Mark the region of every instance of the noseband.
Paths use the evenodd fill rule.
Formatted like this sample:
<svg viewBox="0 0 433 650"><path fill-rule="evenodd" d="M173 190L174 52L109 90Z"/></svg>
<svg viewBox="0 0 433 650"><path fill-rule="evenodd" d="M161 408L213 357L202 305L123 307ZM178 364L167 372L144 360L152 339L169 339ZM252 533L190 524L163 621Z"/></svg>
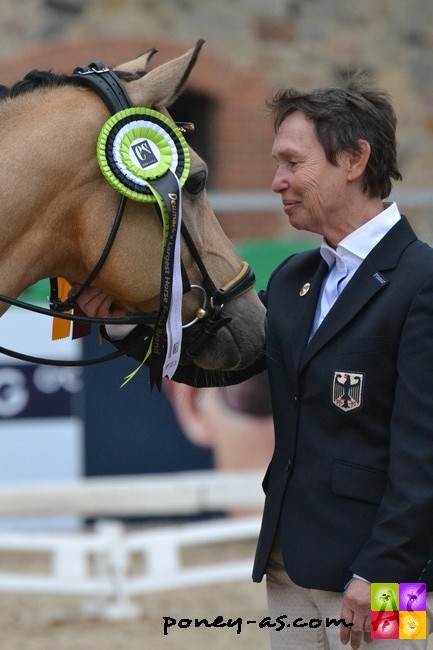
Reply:
<svg viewBox="0 0 433 650"><path fill-rule="evenodd" d="M209 274L186 225L181 222L181 234L202 277L202 286L190 283L184 267L181 262L183 288L183 292L195 291L201 295L201 304L195 311L191 321L182 326L183 333L181 363L191 363L220 328L228 324L231 318L223 313L223 307L225 303L239 296L253 286L255 278L251 268L245 261L237 275L221 288L217 288ZM112 227L103 250L96 264L78 290L65 301L59 299L57 278L50 278L51 291L49 301L50 310L1 295L0 300L28 310L52 316L54 311L58 318L85 324L112 325L121 324L140 325L140 336L143 337L143 330L151 343L158 312L126 314L123 318L94 318L77 314L63 313L73 309L78 299L91 284L102 268L110 252L122 219L127 199L121 194ZM129 99L117 76L100 62L94 62L89 65L76 68L71 78L79 85L88 87L100 96L113 115L131 106ZM71 366L96 364L125 354L119 351L92 359L74 361L46 359L25 355L0 347L0 353L26 361L42 364ZM159 384L160 380L156 378L155 383ZM155 204L158 213L160 208Z"/></svg>

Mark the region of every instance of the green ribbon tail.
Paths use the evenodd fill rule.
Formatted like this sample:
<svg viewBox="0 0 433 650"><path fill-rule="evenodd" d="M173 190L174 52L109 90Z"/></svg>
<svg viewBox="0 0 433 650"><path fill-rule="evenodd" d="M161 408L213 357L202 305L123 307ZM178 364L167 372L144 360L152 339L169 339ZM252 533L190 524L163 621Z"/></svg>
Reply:
<svg viewBox="0 0 433 650"><path fill-rule="evenodd" d="M151 340L145 356L139 366L124 378L124 380L120 387L122 388L131 380L132 380L141 369L149 357L151 353L152 347L152 340Z"/></svg>

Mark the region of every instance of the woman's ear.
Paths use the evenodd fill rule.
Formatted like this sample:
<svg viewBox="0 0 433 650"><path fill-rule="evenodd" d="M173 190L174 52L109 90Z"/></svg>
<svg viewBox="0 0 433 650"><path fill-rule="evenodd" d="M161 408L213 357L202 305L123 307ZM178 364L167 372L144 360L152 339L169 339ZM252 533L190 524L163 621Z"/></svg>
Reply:
<svg viewBox="0 0 433 650"><path fill-rule="evenodd" d="M172 381L164 380L163 386L181 428L188 439L194 444L201 447L212 447L212 441L211 424L204 409L201 408L202 392L208 390L204 388L200 389L192 387Z"/></svg>
<svg viewBox="0 0 433 650"><path fill-rule="evenodd" d="M348 180L353 181L361 178L365 172L371 152L370 144L365 140L362 139L357 141L358 146L358 150L347 152L347 156L346 163L348 167L348 174L347 176Z"/></svg>

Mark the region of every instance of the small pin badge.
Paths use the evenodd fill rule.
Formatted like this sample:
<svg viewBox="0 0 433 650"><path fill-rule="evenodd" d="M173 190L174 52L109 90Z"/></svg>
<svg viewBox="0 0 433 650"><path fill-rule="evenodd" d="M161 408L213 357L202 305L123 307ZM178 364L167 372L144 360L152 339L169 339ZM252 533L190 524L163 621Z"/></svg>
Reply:
<svg viewBox="0 0 433 650"><path fill-rule="evenodd" d="M373 278L380 284L383 285L387 283L387 280L379 273L377 272L373 274Z"/></svg>
<svg viewBox="0 0 433 650"><path fill-rule="evenodd" d="M301 288L299 292L299 294L301 297L305 296L308 292L311 286L311 284L307 282Z"/></svg>

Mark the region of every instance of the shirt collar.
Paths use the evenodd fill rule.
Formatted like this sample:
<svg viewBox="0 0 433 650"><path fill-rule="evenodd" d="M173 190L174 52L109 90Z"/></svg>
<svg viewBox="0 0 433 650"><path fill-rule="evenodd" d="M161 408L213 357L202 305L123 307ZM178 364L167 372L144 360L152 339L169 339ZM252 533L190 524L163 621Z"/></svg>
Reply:
<svg viewBox="0 0 433 650"><path fill-rule="evenodd" d="M330 268L336 261L337 267L340 265L351 268L359 265L379 242L398 221L401 217L397 206L394 201L393 203L384 203L385 209L375 217L371 219L340 241L335 250L331 247L323 240L320 250L322 256Z"/></svg>

